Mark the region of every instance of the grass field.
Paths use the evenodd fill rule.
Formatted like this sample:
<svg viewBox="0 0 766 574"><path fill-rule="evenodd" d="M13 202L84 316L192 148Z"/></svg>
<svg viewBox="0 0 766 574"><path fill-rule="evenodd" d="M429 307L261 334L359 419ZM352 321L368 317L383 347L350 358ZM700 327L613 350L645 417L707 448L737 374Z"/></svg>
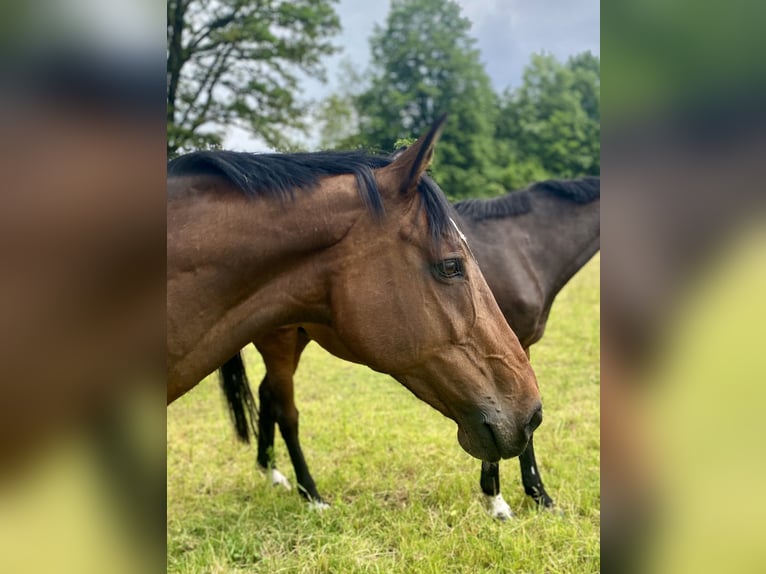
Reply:
<svg viewBox="0 0 766 574"><path fill-rule="evenodd" d="M502 524L485 514L478 483L480 463L462 451L456 440L456 425L416 398L391 378L334 358L314 344L308 346L296 376L296 400L301 413L301 434L304 451L319 490L333 507L322 512L309 510L296 492L271 487L255 466L255 448L237 444L216 378L211 377L167 409L168 571L190 573L217 572L340 572L468 572L598 572L600 568L599 395L599 254L570 283L557 298L543 340L532 348L532 361L541 387L545 420L535 435L535 448L543 480L562 513L540 511L524 496L516 459L500 464L503 493L517 517ZM264 375L259 355L250 347L245 354L251 382L256 386ZM277 467L294 483L294 473L280 437L276 446Z"/></svg>

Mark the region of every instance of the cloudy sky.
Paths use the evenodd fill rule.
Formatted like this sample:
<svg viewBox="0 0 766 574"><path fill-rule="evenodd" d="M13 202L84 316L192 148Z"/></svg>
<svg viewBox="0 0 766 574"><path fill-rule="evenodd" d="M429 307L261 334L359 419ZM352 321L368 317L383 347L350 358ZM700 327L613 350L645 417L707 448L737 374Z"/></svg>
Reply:
<svg viewBox="0 0 766 574"><path fill-rule="evenodd" d="M600 55L599 44L600 13L599 0L457 0L464 14L473 24L471 32L481 53L481 58L496 90L519 85L524 67L533 53L543 51L554 54L559 60L564 60L570 55L589 50ZM350 59L358 70L365 68L370 59L369 38L376 23L384 26L390 3L386 0L340 0L337 9L343 29L337 41L343 48L341 53L327 60L328 84L324 85L314 81L306 81L304 85L306 96L312 99L320 99L332 91L333 87L338 85L338 65L344 59ZM225 144L230 148L261 152L263 147L243 133L231 133Z"/></svg>

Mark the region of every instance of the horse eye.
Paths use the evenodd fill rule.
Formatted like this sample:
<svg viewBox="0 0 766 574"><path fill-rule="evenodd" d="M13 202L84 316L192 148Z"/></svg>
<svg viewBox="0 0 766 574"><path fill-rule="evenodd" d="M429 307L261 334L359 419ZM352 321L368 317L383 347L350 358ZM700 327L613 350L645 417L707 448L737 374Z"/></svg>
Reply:
<svg viewBox="0 0 766 574"><path fill-rule="evenodd" d="M461 259L455 258L449 258L441 261L434 266L438 275L443 278L450 279L464 276L463 263Z"/></svg>

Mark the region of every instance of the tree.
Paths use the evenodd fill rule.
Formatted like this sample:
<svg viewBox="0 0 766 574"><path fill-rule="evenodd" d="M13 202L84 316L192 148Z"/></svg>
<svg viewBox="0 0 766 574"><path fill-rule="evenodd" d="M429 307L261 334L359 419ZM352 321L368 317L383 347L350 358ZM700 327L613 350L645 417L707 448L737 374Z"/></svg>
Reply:
<svg viewBox="0 0 766 574"><path fill-rule="evenodd" d="M600 61L598 57L589 52L584 52L568 58L567 67L574 73L573 88L574 92L579 95L582 108L590 119L598 123L600 122Z"/></svg>
<svg viewBox="0 0 766 574"><path fill-rule="evenodd" d="M435 178L451 197L494 194L502 190L491 179L493 168L493 132L497 106L489 79L480 61L474 40L469 34L471 23L461 15L459 5L453 0L392 0L391 9L384 28L377 26L370 41L373 56L370 87L354 100L359 120L359 135L369 147L390 153L396 140L419 135L442 113L449 112L449 119L439 144L434 169Z"/></svg>
<svg viewBox="0 0 766 574"><path fill-rule="evenodd" d="M323 79L322 57L336 51L330 40L341 28L333 6L338 0L167 0L167 79L168 83L167 120L167 150L170 158L182 149L219 146L228 126L239 126L259 137L268 145L278 148L288 145L285 131L291 129L304 130L304 104L296 99L299 74Z"/></svg>
<svg viewBox="0 0 766 574"><path fill-rule="evenodd" d="M597 175L600 170L600 66L598 58L587 52L573 57L564 65L550 55L535 54L525 70L522 84L518 89L504 92L500 104L500 117L497 125L496 138L504 147L508 157L507 164L536 165L546 174L555 177L575 177L588 174Z"/></svg>
<svg viewBox="0 0 766 574"><path fill-rule="evenodd" d="M319 139L319 149L325 150L338 149L350 149L361 148L365 146L365 141L359 132L359 115L356 109L355 102L367 81L363 74L358 71L349 59L345 59L340 62L338 73L339 89L319 102L313 111L311 121L314 125Z"/></svg>

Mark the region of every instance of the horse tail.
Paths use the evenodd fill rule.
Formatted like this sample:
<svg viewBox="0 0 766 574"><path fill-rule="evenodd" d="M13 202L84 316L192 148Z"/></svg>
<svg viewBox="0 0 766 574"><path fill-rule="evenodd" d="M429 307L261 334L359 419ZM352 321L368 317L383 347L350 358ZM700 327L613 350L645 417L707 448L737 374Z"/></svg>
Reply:
<svg viewBox="0 0 766 574"><path fill-rule="evenodd" d="M230 414L239 439L246 443L250 443L250 433L257 438L258 407L252 393L240 352L239 352L221 366L219 370L221 387L226 398Z"/></svg>

